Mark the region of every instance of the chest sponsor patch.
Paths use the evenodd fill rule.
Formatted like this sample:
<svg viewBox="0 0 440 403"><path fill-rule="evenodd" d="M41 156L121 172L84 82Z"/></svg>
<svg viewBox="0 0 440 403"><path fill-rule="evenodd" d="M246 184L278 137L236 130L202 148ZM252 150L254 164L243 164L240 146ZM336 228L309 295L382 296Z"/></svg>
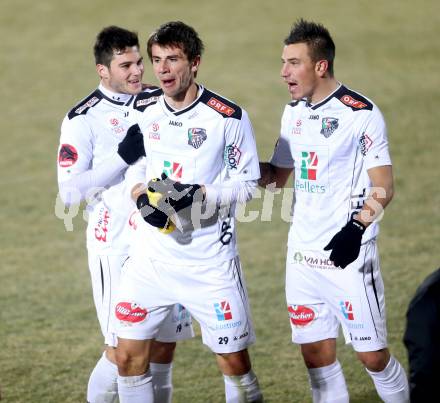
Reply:
<svg viewBox="0 0 440 403"><path fill-rule="evenodd" d="M75 164L78 158L78 154L76 148L73 146L69 144L62 144L60 148L58 159L59 166L64 168L69 167Z"/></svg>

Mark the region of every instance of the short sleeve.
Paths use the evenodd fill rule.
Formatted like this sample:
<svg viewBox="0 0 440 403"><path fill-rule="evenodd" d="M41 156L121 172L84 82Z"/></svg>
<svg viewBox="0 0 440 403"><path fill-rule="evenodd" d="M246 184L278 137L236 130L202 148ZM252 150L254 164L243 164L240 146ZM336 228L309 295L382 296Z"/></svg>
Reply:
<svg viewBox="0 0 440 403"><path fill-rule="evenodd" d="M246 111L242 110L242 114L241 119L227 118L225 125L225 139L224 160L230 176L236 179L245 181L250 180L256 180L260 178L259 163L255 139L252 126Z"/></svg>
<svg viewBox="0 0 440 403"><path fill-rule="evenodd" d="M386 125L383 116L378 108L374 106L372 111L356 112L354 113L364 113L364 119L360 121L360 126L358 132L358 137L359 145L367 170L374 167L392 165L389 151Z"/></svg>

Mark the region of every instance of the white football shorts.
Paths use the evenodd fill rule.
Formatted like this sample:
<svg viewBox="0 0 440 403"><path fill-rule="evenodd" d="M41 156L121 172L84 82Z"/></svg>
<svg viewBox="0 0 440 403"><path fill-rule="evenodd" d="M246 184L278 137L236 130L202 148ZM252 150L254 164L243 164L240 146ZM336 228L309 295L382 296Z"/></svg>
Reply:
<svg viewBox="0 0 440 403"><path fill-rule="evenodd" d="M352 343L354 350L361 352L375 351L387 347L387 338L385 308L384 287L380 271L378 253L375 239L362 245L358 258L344 269L336 268L328 257L330 253L323 251L312 251L296 250L289 254L292 258L286 262L286 297L292 333L292 342L300 344L308 343L338 337L339 327L341 325L347 343Z"/></svg>
<svg viewBox="0 0 440 403"><path fill-rule="evenodd" d="M93 296L98 318L105 343L110 346L116 347L117 343L117 337L114 328L114 324L113 309L120 281L121 271L125 270L123 267L129 256L125 255L102 255L94 254L89 252L89 268L91 276ZM194 336L191 317L187 310L183 307L179 305L174 305L165 319L158 334L157 340L164 342L173 342L190 338Z"/></svg>
<svg viewBox="0 0 440 403"><path fill-rule="evenodd" d="M238 256L228 261L207 265L174 265L138 256L129 259L124 268L115 310L117 334L119 338L140 340L157 339L160 325L169 314L174 304L178 303L186 307L194 318L200 323L203 341L214 353L227 353L240 351L246 348L256 340L252 323L246 288Z"/></svg>

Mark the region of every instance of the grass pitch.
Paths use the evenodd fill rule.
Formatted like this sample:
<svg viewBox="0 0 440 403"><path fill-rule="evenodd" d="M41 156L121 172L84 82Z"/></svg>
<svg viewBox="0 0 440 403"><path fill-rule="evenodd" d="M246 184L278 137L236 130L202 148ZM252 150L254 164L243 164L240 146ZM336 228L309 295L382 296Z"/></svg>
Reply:
<svg viewBox="0 0 440 403"><path fill-rule="evenodd" d="M386 292L390 350L406 366L406 355L402 342L406 307L417 286L425 276L439 266L439 151L437 108L440 103L438 66L440 23L437 1L412 2L392 0L387 2L357 1L251 1L193 2L186 0L163 2L158 0L121 2L99 0L67 2L16 0L3 0L0 18L2 96L0 102L2 117L0 176L1 267L0 274L0 385L4 402L83 402L89 373L100 354L101 338L93 307L85 247L85 224L80 213L73 221L73 231L67 232L62 221L55 216L56 184L56 154L61 121L66 111L98 85L91 50L96 33L104 26L114 24L137 30L143 42L154 27L168 20L181 19L197 28L207 47L198 80L248 109L254 126L261 160L268 160L278 133L281 112L289 96L279 77L282 41L294 20L301 17L319 21L328 27L337 45L336 77L345 84L373 99L380 107L387 121L396 182L396 197L386 212L379 241ZM290 332L284 297L284 260L288 226L280 217L280 199L277 195L271 222L259 220L239 225L240 250L247 280L258 342L249 350L267 402L310 402L306 373L297 349L290 342ZM174 367L174 402L223 402L223 383L212 354L202 345L199 332L197 338L178 345ZM354 357L352 350L340 343L339 352L353 403L379 402L371 381ZM145 81L154 82L147 63ZM261 209L261 199L251 202L252 209Z"/></svg>

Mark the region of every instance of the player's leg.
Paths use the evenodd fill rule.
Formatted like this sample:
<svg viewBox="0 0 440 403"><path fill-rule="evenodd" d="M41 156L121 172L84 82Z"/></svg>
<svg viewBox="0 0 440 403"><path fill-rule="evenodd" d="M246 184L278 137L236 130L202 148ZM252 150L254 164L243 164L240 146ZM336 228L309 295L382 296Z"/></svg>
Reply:
<svg viewBox="0 0 440 403"><path fill-rule="evenodd" d="M153 385L155 402L162 403L170 403L172 400L173 387L172 380L172 363L177 341L188 339L194 337L191 317L188 311L180 304L175 304L173 308L161 325L156 339L153 343L151 354L150 370L153 377Z"/></svg>
<svg viewBox="0 0 440 403"><path fill-rule="evenodd" d="M247 347L255 341L255 336L252 323L245 284L239 260L238 258L215 265L187 267L186 272L187 281L192 282L192 295L182 293L182 300L191 313L199 322L201 326L203 342L217 355L217 360L220 369L224 375L226 403L249 402L262 402L262 396L257 379L252 370Z"/></svg>
<svg viewBox="0 0 440 403"><path fill-rule="evenodd" d="M119 398L121 403L154 403L154 397L151 372L149 370L150 351L152 340L139 340L118 338L118 346L116 350L116 358L119 372L118 381Z"/></svg>
<svg viewBox="0 0 440 403"><path fill-rule="evenodd" d="M308 373L312 396L314 403L322 402L345 403L349 402L349 396L341 365L336 358L336 341L339 326L336 318L322 300L315 284L320 284L321 289L326 287L325 280L320 277L319 269L311 268L302 263L303 259L298 263L288 261L286 267L286 296L292 332L292 341L300 345L301 351ZM313 252L308 253L314 257Z"/></svg>
<svg viewBox="0 0 440 403"><path fill-rule="evenodd" d="M372 379L378 394L383 401L388 403L409 402L409 388L406 373L401 365L390 353L387 347L387 340L385 306L384 289L383 281L381 276L376 243L372 241L362 247L360 255L364 258L355 268L355 272L360 273L361 285L359 289L363 291L359 294L364 317L357 319L363 323L363 328L350 330L353 345L358 357L365 367ZM356 307L353 307L353 314L355 319L357 314ZM346 326L351 324L345 320Z"/></svg>
<svg viewBox="0 0 440 403"><path fill-rule="evenodd" d="M88 381L87 394L87 402L94 403L107 402L109 403L116 402L118 394L117 387L117 379L118 373L114 349L116 345L116 337L112 332L110 324L111 304L116 292L116 287L119 282L121 268L127 257L124 255L119 255L111 256L94 254L89 251L89 268L91 276L93 295L98 318L102 333L104 336L105 350L92 371Z"/></svg>
<svg viewBox="0 0 440 403"><path fill-rule="evenodd" d="M172 363L176 346L176 342L166 343L160 342L155 340L152 345L151 352L150 370L153 378L153 387L155 399L156 402L165 403L170 403L172 399L173 386L172 381Z"/></svg>
<svg viewBox="0 0 440 403"><path fill-rule="evenodd" d="M237 352L227 353L217 353L216 356L219 368L223 374L225 385L225 395L227 403L252 402L263 402L263 397L259 385L258 380L251 367L251 363L248 351L249 350L245 349Z"/></svg>
<svg viewBox="0 0 440 403"><path fill-rule="evenodd" d="M116 351L116 359L119 371L118 382L119 399L121 403L149 403L154 401L152 378L150 368L152 341L157 337L161 325L171 310L166 297L170 292L159 279L153 263L147 259L138 259L130 258L125 266L121 276L118 294L114 311L115 315L114 323L118 337L118 345Z"/></svg>

